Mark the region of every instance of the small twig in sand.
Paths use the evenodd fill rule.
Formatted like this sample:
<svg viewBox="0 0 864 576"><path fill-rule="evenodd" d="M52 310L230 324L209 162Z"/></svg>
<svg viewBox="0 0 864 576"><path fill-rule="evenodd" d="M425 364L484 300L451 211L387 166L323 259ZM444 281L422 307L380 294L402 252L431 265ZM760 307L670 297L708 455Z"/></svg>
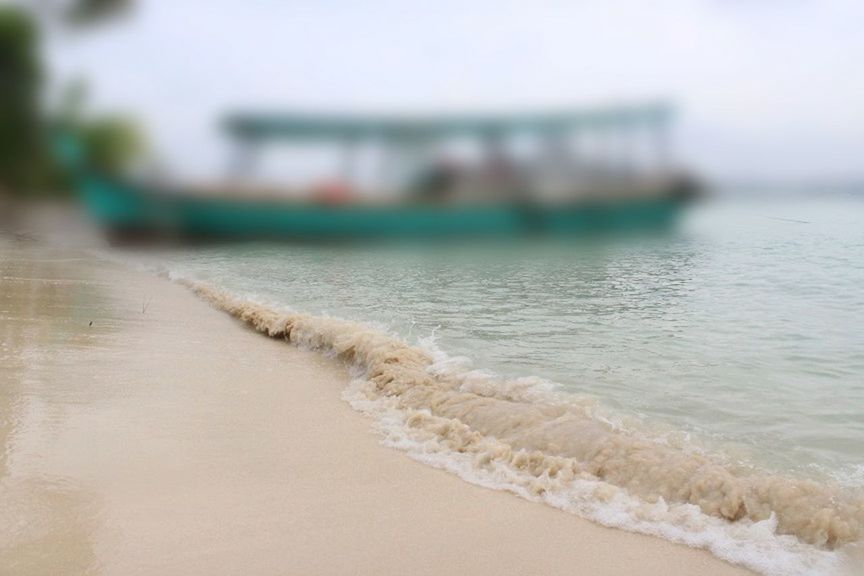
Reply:
<svg viewBox="0 0 864 576"><path fill-rule="evenodd" d="M145 314L152 300L152 296L149 296L142 304L142 314Z"/></svg>

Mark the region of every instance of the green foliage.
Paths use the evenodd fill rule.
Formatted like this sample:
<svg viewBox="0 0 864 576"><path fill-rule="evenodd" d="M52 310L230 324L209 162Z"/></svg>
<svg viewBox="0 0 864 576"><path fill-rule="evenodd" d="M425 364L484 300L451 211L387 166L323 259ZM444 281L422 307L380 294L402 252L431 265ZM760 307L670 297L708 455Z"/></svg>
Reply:
<svg viewBox="0 0 864 576"><path fill-rule="evenodd" d="M122 14L128 11L133 4L133 0L76 0L69 7L65 14L66 21L75 26L89 26Z"/></svg>
<svg viewBox="0 0 864 576"><path fill-rule="evenodd" d="M138 127L131 119L120 116L107 116L85 121L80 127L78 136L83 147L88 167L100 173L111 175L119 175L131 169L144 151L144 140Z"/></svg>
<svg viewBox="0 0 864 576"><path fill-rule="evenodd" d="M50 113L44 110L40 101L42 70L39 51L39 36L36 23L28 12L12 6L0 6L0 192L32 195L43 190L69 190L71 183L71 175L67 168L61 165L52 147L52 138L61 133L77 142L83 153L84 167L109 175L118 175L129 170L144 152L144 140L138 126L129 118L117 115L91 117L84 113L87 89L83 80L70 84L56 109ZM131 0L78 0L71 4L68 17L81 25L93 23L118 13L131 6Z"/></svg>
<svg viewBox="0 0 864 576"><path fill-rule="evenodd" d="M62 94L58 105L52 112L52 132L72 140L80 154L79 165L106 175L117 176L129 171L141 157L145 151L145 140L141 130L133 118L119 114L91 116L84 111L88 91L87 84L81 78L68 84Z"/></svg>
<svg viewBox="0 0 864 576"><path fill-rule="evenodd" d="M9 190L29 190L38 185L45 171L47 158L40 128L39 95L41 74L38 51L38 36L35 24L29 16L19 9L12 7L0 7L0 187Z"/></svg>

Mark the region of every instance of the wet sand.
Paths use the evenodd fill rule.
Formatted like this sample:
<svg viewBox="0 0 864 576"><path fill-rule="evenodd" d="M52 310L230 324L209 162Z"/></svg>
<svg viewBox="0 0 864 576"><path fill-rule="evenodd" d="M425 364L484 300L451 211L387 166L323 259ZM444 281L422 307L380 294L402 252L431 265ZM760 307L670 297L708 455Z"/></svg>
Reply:
<svg viewBox="0 0 864 576"><path fill-rule="evenodd" d="M368 420L339 399L349 375L336 361L263 337L207 305L182 286L65 251L0 238L0 540L0 574L216 575L221 574L596 574L600 575L749 574L697 550L649 537L601 527L561 511L505 493L480 488L381 445Z"/></svg>

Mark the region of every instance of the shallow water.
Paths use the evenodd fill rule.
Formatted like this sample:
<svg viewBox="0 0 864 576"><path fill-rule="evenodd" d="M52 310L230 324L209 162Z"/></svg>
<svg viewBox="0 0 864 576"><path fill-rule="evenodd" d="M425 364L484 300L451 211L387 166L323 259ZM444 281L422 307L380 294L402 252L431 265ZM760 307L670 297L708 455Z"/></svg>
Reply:
<svg viewBox="0 0 864 576"><path fill-rule="evenodd" d="M476 484L513 492L609 525L710 549L717 556L769 575L860 573L864 528L864 314L864 199L836 195L784 200L720 200L694 207L679 229L661 235L582 239L555 239L437 246L252 244L110 255L170 274L216 306L269 335L338 356L353 366L358 377L343 396L354 408L373 417L385 443Z"/></svg>
<svg viewBox="0 0 864 576"><path fill-rule="evenodd" d="M138 253L102 252L169 273L215 305L272 336L340 356L359 376L343 393L351 407L371 415L386 444L477 484L516 493L609 525L660 536L701 548L766 574L839 574L844 566L864 566L859 556L864 526L862 344L864 257L864 201L836 196L785 201L724 201L695 207L679 230L661 236L448 245L432 249L416 245L313 246L253 244ZM98 360L107 368L136 350L159 348L168 332L184 344L194 340L210 351L215 335L170 318L151 318L149 291L161 282L151 277L132 288L106 283L111 274L89 259L48 266L65 251L26 253L20 246L2 258L7 337L1 350L0 376L16 384L4 392L6 411L0 410L0 439L8 440L0 465L10 478L55 478L52 469L91 460L89 442L52 449L48 431L66 429L70 420L31 408L58 394L65 414L89 413L95 423L118 422L113 402L136 411L140 404L110 395L91 395L112 370L93 368ZM58 533L82 534L80 561L90 563L86 543L103 512L82 493L70 494L68 477L61 492L84 505ZM132 370L157 413L176 414L174 386L153 387L146 370ZM154 338L134 345L115 339L110 320L131 305L135 310L135 334ZM263 399L254 381L240 378L231 389L260 403L242 402L243 413L256 423ZM259 370L257 338L243 350L226 348L213 357ZM175 381L201 384L214 359L203 352ZM44 341L58 344L54 354L73 386L48 386L55 363L43 353ZM8 489L4 491L28 518L43 502ZM112 425L111 449L126 450L121 426ZM165 371L158 354L132 355ZM197 405L213 393L202 389L188 397ZM104 291L110 308L99 311L92 305ZM278 405L299 405L286 389ZM182 417L179 430L199 421ZM79 429L100 435L101 425ZM73 477L89 476L85 465ZM154 451L159 463L173 461Z"/></svg>
<svg viewBox="0 0 864 576"><path fill-rule="evenodd" d="M374 399L372 368L382 360L405 401L424 389L447 396L450 377L426 373L427 353L361 324L294 314L291 340L367 365L369 380L348 381L344 366L327 358L252 334L177 286L151 275L133 273L75 252L0 235L0 573L17 575L72 574L351 574L565 572L575 566L614 572L743 574L702 554L571 522L567 516L498 494L461 485L459 481L408 463L402 454L379 448L368 419L358 417L338 398L341 392L354 408L373 414L389 445L408 449L425 434L427 442L411 456L458 473L466 479L538 500L535 484L544 482L518 466L542 461L511 450L515 467L504 466L507 448L456 425L442 428L439 443L434 419L416 409L407 423L404 411L387 409L397 397ZM589 481L574 485L574 498L548 502L618 526L622 516L610 516L609 498L621 498L612 487ZM252 323L270 318L274 336L287 329L289 316L240 300L233 302L204 287L195 290L210 302ZM686 532L684 540L700 547L725 540L705 537L725 522L685 515L703 530ZM746 558L733 541L721 554L730 559ZM446 446L480 439L457 457ZM474 466L486 447L494 448L485 468ZM813 558L821 565L833 565L833 553L822 552ZM554 476L559 484L576 469L572 462ZM624 526L669 536L652 525ZM495 382L477 378L474 390L487 386ZM387 363L392 352L402 360Z"/></svg>
<svg viewBox="0 0 864 576"><path fill-rule="evenodd" d="M662 236L607 240L451 245L432 250L417 246L369 246L335 247L255 244L166 252L158 256L176 276L194 278L239 294L307 313L331 315L370 323L414 341L419 339L474 366L508 378L532 376L551 381L559 388L598 400L608 417L624 425L636 425L674 441L684 437L730 460L813 478L827 477L855 486L864 485L864 202L852 196L778 201L716 201L693 208L678 231Z"/></svg>

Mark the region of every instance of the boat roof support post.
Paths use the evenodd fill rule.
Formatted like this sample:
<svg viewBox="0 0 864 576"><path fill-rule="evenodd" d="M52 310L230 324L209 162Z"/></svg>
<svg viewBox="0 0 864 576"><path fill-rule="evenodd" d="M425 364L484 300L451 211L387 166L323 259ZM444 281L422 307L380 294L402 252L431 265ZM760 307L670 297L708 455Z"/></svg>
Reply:
<svg viewBox="0 0 864 576"><path fill-rule="evenodd" d="M666 122L657 122L654 127L655 152L656 164L656 171L661 174L668 172L671 167L671 151L669 130Z"/></svg>
<svg viewBox="0 0 864 576"><path fill-rule="evenodd" d="M358 143L356 138L347 138L342 147L342 156L341 177L345 185L352 185L354 180L357 175L357 153Z"/></svg>
<svg viewBox="0 0 864 576"><path fill-rule="evenodd" d="M248 178L254 174L257 170L259 162L259 146L256 140L250 139L242 138L234 140L229 166L229 176L236 179Z"/></svg>

